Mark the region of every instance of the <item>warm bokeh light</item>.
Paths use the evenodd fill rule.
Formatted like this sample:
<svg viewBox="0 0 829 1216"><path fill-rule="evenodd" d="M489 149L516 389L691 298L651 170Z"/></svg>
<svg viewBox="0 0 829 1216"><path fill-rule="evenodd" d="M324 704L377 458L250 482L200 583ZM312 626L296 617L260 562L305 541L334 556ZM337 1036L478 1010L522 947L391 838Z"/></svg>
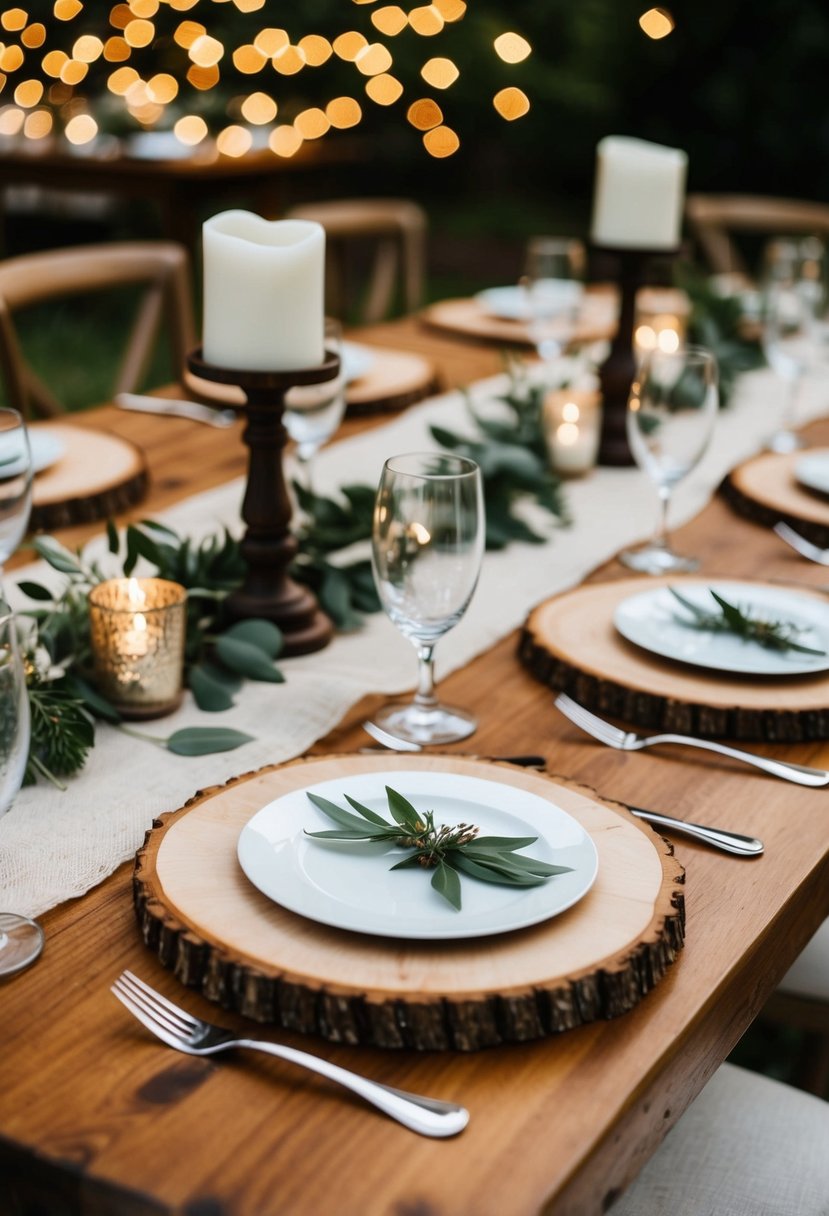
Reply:
<svg viewBox="0 0 829 1216"><path fill-rule="evenodd" d="M404 90L401 81L390 75L384 74L368 80L365 87L366 94L377 104L385 106L393 104L402 96Z"/></svg>
<svg viewBox="0 0 829 1216"><path fill-rule="evenodd" d="M494 47L497 54L505 63L519 63L528 57L532 48L525 38L515 33L507 32L498 36L494 42Z"/></svg>
<svg viewBox="0 0 829 1216"><path fill-rule="evenodd" d="M403 9L396 5L389 5L376 10L371 15L371 22L379 32L387 36L395 36L408 26L408 18Z"/></svg>
<svg viewBox="0 0 829 1216"><path fill-rule="evenodd" d="M442 125L426 132L423 137L424 146L429 154L436 158L445 158L456 152L460 145L460 141L455 131L448 127Z"/></svg>
<svg viewBox="0 0 829 1216"><path fill-rule="evenodd" d="M176 136L184 145L195 146L208 136L208 128L204 119L196 115L187 115L177 120L173 129Z"/></svg>
<svg viewBox="0 0 829 1216"><path fill-rule="evenodd" d="M402 57L399 71L389 41L401 35L401 56L422 38L437 39L443 30L467 16L467 0L410 0L351 0L323 33L301 31L303 22L313 30L312 17L263 0L108 0L97 6L82 0L39 0L38 6L0 5L0 87L15 104L2 109L3 133L38 139L52 133L80 146L93 141L100 130L120 135L143 128L171 129L180 143L193 148L213 135L210 147L227 157L242 157L252 148L257 127L276 156L294 157L304 142L361 126L366 100L387 108L402 100L409 125L420 133L429 156L450 156L460 145L460 136L446 124L452 115L431 98L417 98L418 88L449 91L461 76L456 60L442 54ZM528 42L516 33L492 34L496 52L506 63L517 64L531 52ZM499 92L493 102L502 116L511 120L530 109L527 95L516 87ZM281 19L291 21L289 29L266 24L267 17ZM316 83L317 71L321 81L330 71L335 90ZM245 87L245 79L256 76L259 88ZM360 82L348 84L349 67Z"/></svg>
<svg viewBox="0 0 829 1216"><path fill-rule="evenodd" d="M421 75L426 82L433 87L443 89L450 87L459 77L459 70L453 61L447 58L436 57L429 60L424 64L421 70Z"/></svg>
<svg viewBox="0 0 829 1216"><path fill-rule="evenodd" d="M312 107L300 113L293 122L296 130L304 140L312 140L320 138L326 134L330 128L331 124L325 112L316 107Z"/></svg>
<svg viewBox="0 0 829 1216"><path fill-rule="evenodd" d="M439 106L431 99L420 99L409 106L407 113L407 118L410 124L417 129L425 131L438 126L443 122L443 113Z"/></svg>
<svg viewBox="0 0 829 1216"><path fill-rule="evenodd" d="M530 110L530 103L526 94L519 88L511 86L499 91L493 98L493 105L499 114L508 121L512 121L525 115Z"/></svg>
<svg viewBox="0 0 829 1216"><path fill-rule="evenodd" d="M433 4L426 6L418 7L411 10L408 17L409 24L414 31L422 36L434 36L440 33L444 27L445 20L437 6Z"/></svg>
<svg viewBox="0 0 829 1216"><path fill-rule="evenodd" d="M298 152L302 144L302 139L298 132L290 125L281 125L274 129L269 137L269 146L276 155L287 158L291 157Z"/></svg>
<svg viewBox="0 0 829 1216"><path fill-rule="evenodd" d="M639 17L639 24L644 33L653 40L659 40L670 34L675 28L674 18L668 10L660 7L656 7L648 10Z"/></svg>
<svg viewBox="0 0 829 1216"><path fill-rule="evenodd" d="M97 124L90 114L79 114L69 120L64 130L64 134L67 140L74 145L83 145L93 140L98 132Z"/></svg>
<svg viewBox="0 0 829 1216"><path fill-rule="evenodd" d="M362 110L356 99L349 97L340 97L332 100L326 106L326 115L331 126L340 129L346 129L356 126L362 119Z"/></svg>
<svg viewBox="0 0 829 1216"><path fill-rule="evenodd" d="M262 92L255 92L244 99L241 106L242 116L249 122L255 125L263 125L271 122L275 119L277 112L277 103L268 95Z"/></svg>

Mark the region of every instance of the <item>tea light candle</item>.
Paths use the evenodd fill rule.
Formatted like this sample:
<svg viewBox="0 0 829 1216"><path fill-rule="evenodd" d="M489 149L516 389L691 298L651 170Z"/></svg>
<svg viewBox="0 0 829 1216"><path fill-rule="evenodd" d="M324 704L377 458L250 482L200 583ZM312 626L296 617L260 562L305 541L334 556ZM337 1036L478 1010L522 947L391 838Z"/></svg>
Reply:
<svg viewBox="0 0 829 1216"><path fill-rule="evenodd" d="M92 588L88 596L93 664L98 690L125 718L153 718L171 712L181 702L186 618L186 589L177 583L157 578L123 578L105 581Z"/></svg>
<svg viewBox="0 0 829 1216"><path fill-rule="evenodd" d="M284 371L320 365L323 359L325 231L319 223L301 220L268 221L251 212L231 209L213 216L203 224L204 312L203 329L203 358L214 366L255 372Z"/></svg>
<svg viewBox="0 0 829 1216"><path fill-rule="evenodd" d="M679 245L688 155L684 151L629 137L609 136L598 142L591 233L593 244L613 248L633 248L651 250L673 250Z"/></svg>
<svg viewBox="0 0 829 1216"><path fill-rule="evenodd" d="M642 355L656 349L664 353L674 353L685 340L690 309L690 301L685 293L670 289L645 288L638 294L634 338L637 354Z"/></svg>
<svg viewBox="0 0 829 1216"><path fill-rule="evenodd" d="M547 393L544 400L543 413L544 430L552 468L561 475L583 475L596 465L600 435L600 394L594 389L561 389Z"/></svg>

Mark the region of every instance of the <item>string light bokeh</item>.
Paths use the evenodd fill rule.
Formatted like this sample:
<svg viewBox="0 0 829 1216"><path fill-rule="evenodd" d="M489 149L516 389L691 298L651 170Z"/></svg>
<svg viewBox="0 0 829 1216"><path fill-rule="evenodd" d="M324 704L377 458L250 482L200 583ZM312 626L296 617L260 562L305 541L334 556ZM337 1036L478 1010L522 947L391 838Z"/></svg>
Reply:
<svg viewBox="0 0 829 1216"><path fill-rule="evenodd" d="M276 157L293 157L305 143L360 126L371 107L398 108L403 120L419 133L425 153L436 158L450 157L460 146L462 135L453 124L451 90L462 70L440 45L467 16L466 0L440 0L405 7L376 0L344 0L332 7L342 27L313 30L313 3L271 6L292 28L267 25L266 0L129 0L107 5L81 0L34 0L25 7L0 6L0 135L32 143L64 140L77 147L96 144L107 133L167 132L184 155L188 150L233 157L267 147ZM494 66L519 69L532 50L525 37L507 28L491 37L487 49ZM501 76L490 92L492 107L504 122L513 122L529 112L530 100L519 84L502 87ZM476 66L476 79L486 80L486 65ZM399 56L397 42L406 44L407 55Z"/></svg>

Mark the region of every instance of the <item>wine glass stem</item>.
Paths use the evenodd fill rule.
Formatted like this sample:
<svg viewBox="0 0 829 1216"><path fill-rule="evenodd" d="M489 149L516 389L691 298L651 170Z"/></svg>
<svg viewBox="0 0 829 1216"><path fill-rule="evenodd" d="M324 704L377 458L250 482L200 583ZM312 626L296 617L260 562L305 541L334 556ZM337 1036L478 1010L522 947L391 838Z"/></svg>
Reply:
<svg viewBox="0 0 829 1216"><path fill-rule="evenodd" d="M669 549L668 514L671 496L671 489L666 486L660 486L658 491L660 504L656 530L654 538L654 545L662 549Z"/></svg>
<svg viewBox="0 0 829 1216"><path fill-rule="evenodd" d="M414 702L420 709L434 709L438 704L434 689L434 675L433 660L434 644L417 643L418 665L418 684Z"/></svg>

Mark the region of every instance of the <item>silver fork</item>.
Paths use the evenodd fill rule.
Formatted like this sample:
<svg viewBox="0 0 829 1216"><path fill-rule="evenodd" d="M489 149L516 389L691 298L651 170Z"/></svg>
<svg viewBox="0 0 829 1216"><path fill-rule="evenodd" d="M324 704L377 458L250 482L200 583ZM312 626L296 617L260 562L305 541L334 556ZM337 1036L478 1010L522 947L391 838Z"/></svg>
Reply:
<svg viewBox="0 0 829 1216"><path fill-rule="evenodd" d="M127 969L111 985L111 991L144 1026L169 1046L191 1055L204 1056L239 1047L256 1049L313 1071L345 1087L411 1130L426 1136L442 1138L459 1134L469 1122L469 1112L462 1106L392 1088L368 1079L306 1052L262 1039L239 1037L229 1030L195 1017L168 1000Z"/></svg>
<svg viewBox="0 0 829 1216"><path fill-rule="evenodd" d="M773 531L801 555L819 564L829 566L829 549L823 549L803 537L782 520L774 525Z"/></svg>
<svg viewBox="0 0 829 1216"><path fill-rule="evenodd" d="M555 700L556 707L575 724L602 743L620 750L634 751L658 744L682 744L718 753L744 762L760 769L769 774L806 786L816 787L829 785L829 772L792 763L759 756L711 740L669 733L642 736L632 731L625 731L612 725L577 703L565 693L560 693Z"/></svg>

